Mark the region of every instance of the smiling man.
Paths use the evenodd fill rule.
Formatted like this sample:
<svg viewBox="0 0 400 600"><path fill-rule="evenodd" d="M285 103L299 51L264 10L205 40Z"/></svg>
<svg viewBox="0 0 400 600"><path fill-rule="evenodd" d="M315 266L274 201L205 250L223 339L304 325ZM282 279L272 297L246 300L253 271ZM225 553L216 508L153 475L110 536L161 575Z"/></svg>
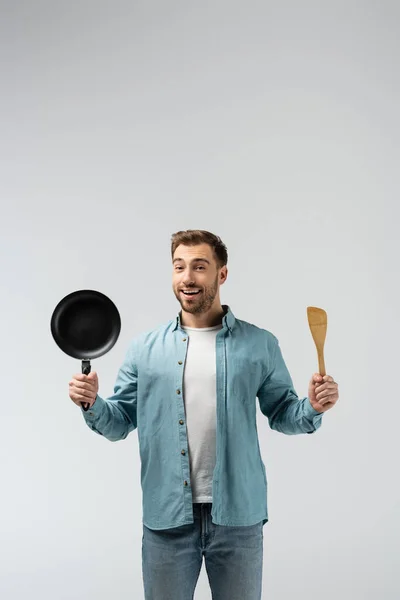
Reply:
<svg viewBox="0 0 400 600"><path fill-rule="evenodd" d="M213 598L220 600L260 600L262 588L263 528L268 520L266 471L260 452L256 422L256 399L271 428L286 435L312 434L320 427L323 413L334 406L338 398L338 385L331 376L312 375L307 397L299 399L284 361L277 338L269 331L235 317L230 306L220 304L220 288L227 279L227 249L219 237L202 229L175 232L171 245L173 291L182 308L177 316L164 325L139 335L132 342L117 377L113 395L106 399L99 396L97 374L77 375L70 384L70 397L75 403L90 402L90 410L82 411L87 424L94 431L112 441L125 439L132 430L138 429L143 497L142 569L146 600L192 600L204 558Z"/></svg>

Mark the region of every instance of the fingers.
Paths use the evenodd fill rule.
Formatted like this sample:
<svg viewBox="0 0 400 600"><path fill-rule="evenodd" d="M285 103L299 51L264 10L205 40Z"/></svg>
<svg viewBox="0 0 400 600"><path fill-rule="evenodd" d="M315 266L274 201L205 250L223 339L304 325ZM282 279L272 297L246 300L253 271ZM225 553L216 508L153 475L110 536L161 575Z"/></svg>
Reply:
<svg viewBox="0 0 400 600"><path fill-rule="evenodd" d="M329 375L325 375L323 376L318 373L314 373L312 379L314 383L325 382L331 382L335 383L333 377Z"/></svg>
<svg viewBox="0 0 400 600"><path fill-rule="evenodd" d="M335 383L323 383L325 384L317 385L315 387L315 392L317 393L327 389L337 389L337 384Z"/></svg>
<svg viewBox="0 0 400 600"><path fill-rule="evenodd" d="M319 374L314 374L313 379L314 377L314 382L315 387L314 388L316 393L326 389L332 388L336 388L337 390L338 385L334 380L332 376L326 375L322 378ZM319 380L316 379L319 377Z"/></svg>
<svg viewBox="0 0 400 600"><path fill-rule="evenodd" d="M88 375L82 373L78 373L73 376L73 379L75 379L82 382L95 383L97 379L97 375L96 372L92 372Z"/></svg>
<svg viewBox="0 0 400 600"><path fill-rule="evenodd" d="M93 396L94 390L88 390L79 388L75 386L70 386L70 393L75 394L73 395L91 398L93 398Z"/></svg>
<svg viewBox="0 0 400 600"><path fill-rule="evenodd" d="M334 382L334 380L332 376L326 375L323 378L323 380L326 382Z"/></svg>
<svg viewBox="0 0 400 600"><path fill-rule="evenodd" d="M333 399L338 397L338 394L335 392L331 392L330 394L327 390L327 392L324 393L324 392L320 395L316 396L316 400L319 402L329 400L329 401L333 401Z"/></svg>
<svg viewBox="0 0 400 600"><path fill-rule="evenodd" d="M85 382L72 379L69 383L70 387L74 386L75 387L84 390L84 389L88 390L92 390L95 389L96 385L94 382Z"/></svg>
<svg viewBox="0 0 400 600"><path fill-rule="evenodd" d="M69 395L72 401L79 406L83 403L88 403L91 405L94 401L97 395L98 389L98 384L97 375L94 373L90 379L86 374L79 373L74 375L69 384Z"/></svg>
<svg viewBox="0 0 400 600"><path fill-rule="evenodd" d="M315 396L317 401L320 401L322 398L326 400L327 398L328 400L330 396L336 396L337 394L337 384L324 384L315 389Z"/></svg>
<svg viewBox="0 0 400 600"><path fill-rule="evenodd" d="M82 389L71 386L69 390L69 395L71 399L75 402L87 401L89 400L90 401L94 400L96 393L95 391L83 390Z"/></svg>
<svg viewBox="0 0 400 600"><path fill-rule="evenodd" d="M77 387L84 389L92 389L96 388L98 382L97 380L97 376L90 378L87 375L79 373L75 375L74 375L71 381L70 380L70 385L74 385Z"/></svg>

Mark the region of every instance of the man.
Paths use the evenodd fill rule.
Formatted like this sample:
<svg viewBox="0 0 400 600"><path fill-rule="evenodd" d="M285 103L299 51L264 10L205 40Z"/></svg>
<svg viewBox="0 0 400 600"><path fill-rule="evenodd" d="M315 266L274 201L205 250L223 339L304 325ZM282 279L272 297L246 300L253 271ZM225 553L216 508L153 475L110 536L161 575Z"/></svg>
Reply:
<svg viewBox="0 0 400 600"><path fill-rule="evenodd" d="M87 375L77 374L70 383L70 397L77 404L90 402L89 411L82 410L87 426L111 441L124 440L133 429L138 428L143 498L142 570L146 600L192 600L204 557L213 598L217 600L260 600L262 584L263 527L268 520L266 472L259 448L256 421L256 397L272 429L289 435L314 432L320 427L323 413L333 407L338 398L338 386L331 376L313 375L309 383L308 397L299 400L283 359L277 338L268 331L236 318L228 305L220 305L220 287L227 279L227 250L221 239L208 231L188 230L172 235L171 253L173 270L172 281L174 293L181 306L178 316L167 324L137 336L131 343L117 378L113 395L105 400L98 395L98 379L95 371Z"/></svg>

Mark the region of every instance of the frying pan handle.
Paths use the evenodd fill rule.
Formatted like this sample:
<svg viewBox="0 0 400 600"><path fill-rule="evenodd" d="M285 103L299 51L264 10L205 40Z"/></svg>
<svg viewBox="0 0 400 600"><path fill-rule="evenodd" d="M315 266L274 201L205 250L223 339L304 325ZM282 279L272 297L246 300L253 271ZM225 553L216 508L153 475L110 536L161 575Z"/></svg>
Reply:
<svg viewBox="0 0 400 600"><path fill-rule="evenodd" d="M91 367L90 360L86 359L84 359L83 358L81 367L82 373L83 374L88 375L91 371ZM83 410L86 411L90 408L90 403L81 403Z"/></svg>

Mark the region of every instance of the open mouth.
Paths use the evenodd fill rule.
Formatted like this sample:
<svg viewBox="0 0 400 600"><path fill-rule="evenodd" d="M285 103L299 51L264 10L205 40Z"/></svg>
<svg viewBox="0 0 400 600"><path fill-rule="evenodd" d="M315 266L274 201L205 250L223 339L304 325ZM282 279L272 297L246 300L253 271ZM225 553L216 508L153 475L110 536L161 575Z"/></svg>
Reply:
<svg viewBox="0 0 400 600"><path fill-rule="evenodd" d="M191 291L189 292L181 290L181 294L185 296L187 298L189 298L197 296L201 293L201 290L199 290L195 292Z"/></svg>

